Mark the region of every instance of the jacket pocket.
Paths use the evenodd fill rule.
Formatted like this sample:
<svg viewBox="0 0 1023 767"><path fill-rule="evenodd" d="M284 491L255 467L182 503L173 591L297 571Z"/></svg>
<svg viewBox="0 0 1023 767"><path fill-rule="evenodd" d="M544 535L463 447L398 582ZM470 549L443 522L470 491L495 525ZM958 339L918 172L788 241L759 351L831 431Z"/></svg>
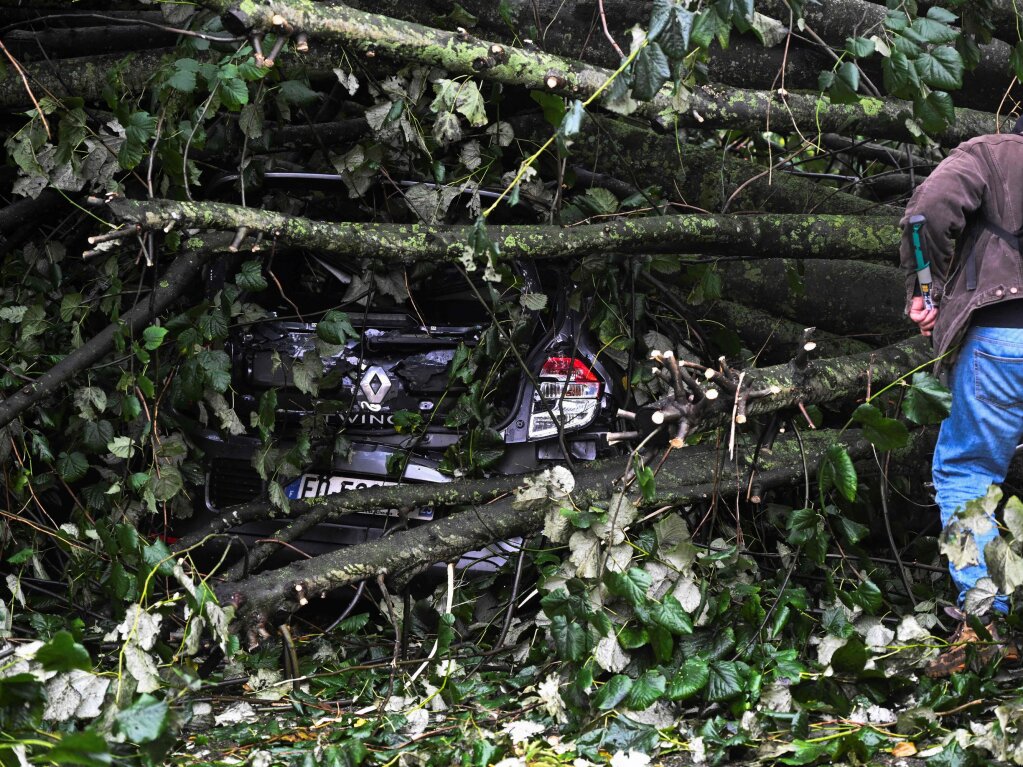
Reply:
<svg viewBox="0 0 1023 767"><path fill-rule="evenodd" d="M978 400L1003 408L1014 408L1023 406L1023 357L1007 357L991 355L975 349L973 356L975 393Z"/></svg>

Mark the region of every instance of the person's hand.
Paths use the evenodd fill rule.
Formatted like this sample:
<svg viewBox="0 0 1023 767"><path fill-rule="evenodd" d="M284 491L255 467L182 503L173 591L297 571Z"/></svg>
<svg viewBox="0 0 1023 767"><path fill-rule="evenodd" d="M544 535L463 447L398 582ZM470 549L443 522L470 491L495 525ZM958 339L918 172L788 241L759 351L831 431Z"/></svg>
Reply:
<svg viewBox="0 0 1023 767"><path fill-rule="evenodd" d="M924 301L922 296L916 296L912 298L909 314L909 318L919 326L922 336L930 336L936 321L938 314L938 307L928 310L924 309Z"/></svg>

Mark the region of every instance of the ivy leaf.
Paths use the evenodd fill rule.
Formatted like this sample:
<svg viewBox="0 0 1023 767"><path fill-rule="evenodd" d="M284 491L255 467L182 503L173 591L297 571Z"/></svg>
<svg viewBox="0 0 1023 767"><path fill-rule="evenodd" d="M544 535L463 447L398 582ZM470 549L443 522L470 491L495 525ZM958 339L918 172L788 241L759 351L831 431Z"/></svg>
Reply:
<svg viewBox="0 0 1023 767"><path fill-rule="evenodd" d="M652 582L651 576L639 568L630 568L626 573L610 571L605 574L604 581L611 593L625 598L634 606L642 603L645 599L645 595Z"/></svg>
<svg viewBox="0 0 1023 767"><path fill-rule="evenodd" d="M137 744L149 743L156 740L166 732L169 722L169 705L164 701L159 700L148 694L144 694L129 707L119 712L116 717L118 731L127 738L129 742Z"/></svg>
<svg viewBox="0 0 1023 767"><path fill-rule="evenodd" d="M935 5L929 8L926 14L926 18L945 24L956 24L958 20L957 15L944 8Z"/></svg>
<svg viewBox="0 0 1023 767"><path fill-rule="evenodd" d="M820 516L816 510L811 508L790 511L787 521L787 529L789 530L788 541L789 545L802 545L817 537L820 525Z"/></svg>
<svg viewBox="0 0 1023 767"><path fill-rule="evenodd" d="M644 47L636 58L632 86L633 97L639 100L649 100L653 98L671 75L670 64L662 49L656 42L651 42Z"/></svg>
<svg viewBox="0 0 1023 767"><path fill-rule="evenodd" d="M860 583L854 591L850 592L838 592L839 597L851 607L858 606L871 613L876 612L882 606L883 600L880 589L873 582L868 579Z"/></svg>
<svg viewBox="0 0 1023 767"><path fill-rule="evenodd" d="M738 696L743 690L740 668L735 661L715 661L709 665L707 688L707 701L712 702L725 702Z"/></svg>
<svg viewBox="0 0 1023 767"><path fill-rule="evenodd" d="M901 422L884 416L879 409L872 405L864 403L859 406L853 414L853 419L862 424L864 437L880 450L884 451L897 449L905 446L908 441L908 428Z"/></svg>
<svg viewBox="0 0 1023 767"><path fill-rule="evenodd" d="M891 95L902 98L912 98L920 93L920 81L914 63L903 52L895 50L890 57L884 59L882 68L883 74L884 87Z"/></svg>
<svg viewBox="0 0 1023 767"><path fill-rule="evenodd" d="M935 376L925 371L919 371L913 375L912 382L903 402L903 411L909 420L920 425L934 424L938 423L946 417L950 411L951 401L951 393L948 388L941 384Z"/></svg>
<svg viewBox="0 0 1023 767"><path fill-rule="evenodd" d="M359 337L345 312L330 309L317 324L316 332L318 337L327 343L335 345L342 345L350 338L354 339Z"/></svg>
<svg viewBox="0 0 1023 767"><path fill-rule="evenodd" d="M926 44L937 45L953 42L959 35L958 30L928 15L927 17L914 19L910 28L911 32Z"/></svg>
<svg viewBox="0 0 1023 767"><path fill-rule="evenodd" d="M1015 495L1009 498L1005 505L1003 512L1003 517L1004 523L1014 541L1023 541L1023 502Z"/></svg>
<svg viewBox="0 0 1023 767"><path fill-rule="evenodd" d="M986 545L984 553L991 576L1002 593L1010 594L1023 584L1023 557L1013 552L1006 541L1000 537L996 537Z"/></svg>
<svg viewBox="0 0 1023 767"><path fill-rule="evenodd" d="M819 480L824 492L832 486L836 487L842 496L849 501L855 500L857 489L857 474L852 459L844 446L839 444L832 444L827 450L822 458L819 474Z"/></svg>
<svg viewBox="0 0 1023 767"><path fill-rule="evenodd" d="M658 43L669 59L675 61L683 59L689 50L690 40L695 17L694 13L680 5L676 5L669 17L667 25L658 39Z"/></svg>
<svg viewBox="0 0 1023 767"><path fill-rule="evenodd" d="M1010 63L1014 73L1017 78L1023 80L1023 40L1019 40L1015 45L1010 58Z"/></svg>
<svg viewBox="0 0 1023 767"><path fill-rule="evenodd" d="M846 38L845 49L849 54L856 58L862 58L871 55L875 50L875 44L873 40L862 37L851 37Z"/></svg>
<svg viewBox="0 0 1023 767"><path fill-rule="evenodd" d="M76 642L72 634L65 630L61 630L36 652L35 659L42 664L44 669L48 671L67 672L76 669L87 671L92 671L92 663L88 652L85 647Z"/></svg>
<svg viewBox="0 0 1023 767"><path fill-rule="evenodd" d="M961 56L955 49L949 46L940 46L928 52L924 52L916 59L915 66L920 77L926 84L938 89L947 90L953 90L961 87L964 68Z"/></svg>
<svg viewBox="0 0 1023 767"><path fill-rule="evenodd" d="M949 124L955 121L954 105L950 95L943 91L932 91L925 96L919 96L914 99L914 114L919 120L925 130L931 133L941 132Z"/></svg>
<svg viewBox="0 0 1023 767"><path fill-rule="evenodd" d="M704 658L693 657L687 659L672 678L667 690L667 697L673 701L684 701L698 693L709 683L709 664Z"/></svg>
<svg viewBox="0 0 1023 767"><path fill-rule="evenodd" d="M666 688L666 679L662 674L652 671L647 671L634 682L624 700L624 705L628 708L634 710L644 710L664 696Z"/></svg>
<svg viewBox="0 0 1023 767"><path fill-rule="evenodd" d="M565 660L574 661L581 661L589 651L590 647L589 636L584 626L575 621L571 621L564 615L555 615L551 620L550 631L559 657Z"/></svg>
<svg viewBox="0 0 1023 767"><path fill-rule="evenodd" d="M600 710L612 710L626 697L633 685L633 680L626 675L618 674L609 679L597 692L593 698L593 704Z"/></svg>

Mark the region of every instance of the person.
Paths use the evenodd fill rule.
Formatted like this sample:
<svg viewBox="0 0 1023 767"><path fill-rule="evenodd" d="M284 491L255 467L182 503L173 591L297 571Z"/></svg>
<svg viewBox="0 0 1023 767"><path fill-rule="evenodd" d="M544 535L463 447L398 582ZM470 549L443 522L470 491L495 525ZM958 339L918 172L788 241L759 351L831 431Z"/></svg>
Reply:
<svg viewBox="0 0 1023 767"><path fill-rule="evenodd" d="M933 458L932 475L943 527L947 527L967 502L986 495L989 485L1002 483L1023 432L1023 244L1023 116L1011 132L985 135L963 142L942 161L915 191L905 211L900 257L906 273L907 313L923 335L931 337L934 353L946 363L952 358L949 380L952 398L950 415L942 422ZM983 548L999 533L994 525L989 533L975 535L980 561L960 569L950 562L949 568L961 606L966 592L988 573ZM964 665L966 643L976 640L976 634L964 623L949 652L937 658L927 672L937 676ZM918 232L925 258L931 262L933 309L927 309L919 285L911 219L924 216ZM1005 613L1009 605L1005 594L996 596L993 610Z"/></svg>

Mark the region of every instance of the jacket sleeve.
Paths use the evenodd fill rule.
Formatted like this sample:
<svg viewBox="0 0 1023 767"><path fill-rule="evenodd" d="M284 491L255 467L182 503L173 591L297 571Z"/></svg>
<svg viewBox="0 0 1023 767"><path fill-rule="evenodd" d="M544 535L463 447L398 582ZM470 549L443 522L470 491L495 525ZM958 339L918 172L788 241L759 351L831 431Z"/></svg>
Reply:
<svg viewBox="0 0 1023 767"><path fill-rule="evenodd" d="M916 215L924 215L927 221L921 232L925 256L931 263L934 296L936 301L940 300L954 250L954 241L963 231L969 214L981 207L987 183L983 162L979 155L981 147L972 146L965 148L959 147L950 154L915 191L900 223L903 228L900 250L900 261L906 273L906 307L907 313L912 297L917 291L916 263L913 251L909 219Z"/></svg>

